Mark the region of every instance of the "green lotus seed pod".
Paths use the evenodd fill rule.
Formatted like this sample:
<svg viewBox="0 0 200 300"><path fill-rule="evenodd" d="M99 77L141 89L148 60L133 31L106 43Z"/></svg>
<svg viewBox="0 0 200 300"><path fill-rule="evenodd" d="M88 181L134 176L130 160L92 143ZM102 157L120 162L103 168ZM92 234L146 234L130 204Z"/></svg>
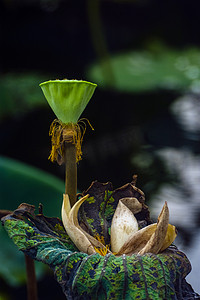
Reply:
<svg viewBox="0 0 200 300"><path fill-rule="evenodd" d="M50 106L54 112L58 119L64 123L77 123L80 116L84 110L92 96L97 85L86 81L78 80L69 80L63 79L65 80L52 80L41 83L40 86Z"/></svg>

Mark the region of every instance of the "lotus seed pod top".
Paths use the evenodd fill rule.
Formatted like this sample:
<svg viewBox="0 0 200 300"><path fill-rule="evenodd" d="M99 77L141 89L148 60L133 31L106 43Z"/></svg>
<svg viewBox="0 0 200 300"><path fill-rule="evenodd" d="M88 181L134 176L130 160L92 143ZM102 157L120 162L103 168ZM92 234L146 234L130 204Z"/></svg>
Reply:
<svg viewBox="0 0 200 300"><path fill-rule="evenodd" d="M59 120L66 124L67 123L77 123L80 116L84 110L92 96L97 85L86 81L78 80L69 80L66 79L62 80L52 80L41 83L40 86L50 106Z"/></svg>
<svg viewBox="0 0 200 300"><path fill-rule="evenodd" d="M85 127L85 122L79 118L92 96L97 85L86 81L78 80L69 80L65 79L63 80L52 80L41 83L40 86L50 106L54 112L58 119L53 121L50 127L49 135L51 136L52 147L51 152L49 158L52 162L56 161L61 165L64 161L64 155L66 143L69 144L74 144L76 148L76 162L78 162L81 158L82 153L81 146L83 138L85 132L84 125ZM89 121L85 119L91 127L93 129ZM81 121L83 122L80 126Z"/></svg>

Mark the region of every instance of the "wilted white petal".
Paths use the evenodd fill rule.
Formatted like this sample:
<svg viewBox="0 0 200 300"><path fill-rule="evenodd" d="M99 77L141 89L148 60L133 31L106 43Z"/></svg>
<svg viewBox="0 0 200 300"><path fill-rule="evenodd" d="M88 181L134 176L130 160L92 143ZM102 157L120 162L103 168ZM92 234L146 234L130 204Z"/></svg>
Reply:
<svg viewBox="0 0 200 300"><path fill-rule="evenodd" d="M139 230L131 235L130 236L128 239L122 246L119 250L117 254L117 255L128 254L126 255L131 255L135 253L138 253L147 243L156 229L157 224L155 223L153 224L152 224Z"/></svg>
<svg viewBox="0 0 200 300"><path fill-rule="evenodd" d="M112 220L111 229L111 248L112 252L118 252L122 246L129 238L134 233L138 230L138 224L136 219L133 214L127 206L123 204L121 200L119 200L118 205L115 212Z"/></svg>
<svg viewBox="0 0 200 300"><path fill-rule="evenodd" d="M89 254L91 254L96 252L90 241L88 239L84 234L75 224L77 222L76 217L74 221L74 217L73 213L76 213L77 209L77 207L79 208L81 204L85 201L86 197L83 201L83 198L76 202L75 206L72 213L71 213L70 209L70 205L69 196L66 194L63 195L62 215L62 220L65 228L70 238L74 243L80 251Z"/></svg>
<svg viewBox="0 0 200 300"><path fill-rule="evenodd" d="M69 212L69 218L72 223L74 223L75 226L79 226L78 219L78 211L83 202L90 196L88 195L87 195L83 197L76 202L73 206Z"/></svg>
<svg viewBox="0 0 200 300"><path fill-rule="evenodd" d="M158 222L143 228L132 234L129 238L124 244L116 255L119 256L123 254L131 255L137 253L142 255L148 252L156 254L164 250L171 245L171 244L175 239L177 234L175 226L168 224L169 220L169 211L166 202L158 218Z"/></svg>
<svg viewBox="0 0 200 300"><path fill-rule="evenodd" d="M69 213L69 218L70 222L74 224L87 238L91 243L94 246L101 249L105 249L106 248L103 244L88 233L83 229L80 226L78 220L78 213L79 209L82 204L89 196L90 195L87 195L83 197L78 201L76 202L72 208ZM107 252L111 252L108 250L107 248Z"/></svg>
<svg viewBox="0 0 200 300"><path fill-rule="evenodd" d="M162 252L163 251L171 245L175 239L177 235L177 231L175 226L170 224L168 224L168 228L166 236L163 244L159 252Z"/></svg>
<svg viewBox="0 0 200 300"><path fill-rule="evenodd" d="M152 253L157 254L160 250L162 247L164 243L168 228L169 220L169 210L167 204L167 202L166 201L159 216L155 232L152 235L145 247L138 253L142 255L149 252L150 253Z"/></svg>

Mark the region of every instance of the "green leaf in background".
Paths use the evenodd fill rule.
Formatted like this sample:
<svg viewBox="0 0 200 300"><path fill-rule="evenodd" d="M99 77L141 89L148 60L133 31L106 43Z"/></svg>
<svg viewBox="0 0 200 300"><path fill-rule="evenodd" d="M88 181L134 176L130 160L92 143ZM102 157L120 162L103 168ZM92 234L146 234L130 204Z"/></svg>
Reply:
<svg viewBox="0 0 200 300"><path fill-rule="evenodd" d="M45 214L52 216L60 216L60 212L62 203L62 195L64 191L64 182L58 179L53 176L33 167L31 167L23 163L4 157L0 157L0 209L7 209L11 210L15 209L18 205L24 202L34 205L38 207L39 203L43 204L45 208Z"/></svg>
<svg viewBox="0 0 200 300"><path fill-rule="evenodd" d="M9 74L4 74L0 76L0 119L9 116L13 117L17 115L21 115L29 110L30 110L39 106L46 106L48 107L46 102L43 97L39 88L38 89L38 84L45 78L40 75L32 73L7 73Z"/></svg>
<svg viewBox="0 0 200 300"><path fill-rule="evenodd" d="M1 244L0 251L0 278L4 278L3 279L8 285L13 286L18 286L26 283L25 261L23 253L22 254L9 238L8 235L2 226L0 226L0 246ZM48 270L45 266L45 265L38 262L36 262L35 265L37 279L39 280ZM1 298L1 293L0 295L0 300Z"/></svg>
<svg viewBox="0 0 200 300"><path fill-rule="evenodd" d="M60 216L62 198L62 194L64 190L64 183L55 177L35 168L29 166L20 162L4 157L0 157L0 209L5 209L14 210L20 203L25 202L35 205L37 209L39 203L44 203L44 210L46 215L55 216ZM0 276L10 285L18 285L24 283L26 277L25 270L24 255L18 251L17 247L15 247L4 230L2 226L0 226ZM37 262L36 266L37 278L43 275L46 270L43 264Z"/></svg>
<svg viewBox="0 0 200 300"><path fill-rule="evenodd" d="M114 75L115 81L113 85L116 90L127 92L142 92L154 90L160 88L172 90L184 91L190 89L195 92L195 91L200 92L200 49L195 48L191 48L183 50L177 50L168 48L157 44L151 46L150 50L132 51L124 53L113 55L109 62L112 67L112 71ZM93 64L88 71L87 76L101 86L106 86L106 82L102 75L100 64Z"/></svg>

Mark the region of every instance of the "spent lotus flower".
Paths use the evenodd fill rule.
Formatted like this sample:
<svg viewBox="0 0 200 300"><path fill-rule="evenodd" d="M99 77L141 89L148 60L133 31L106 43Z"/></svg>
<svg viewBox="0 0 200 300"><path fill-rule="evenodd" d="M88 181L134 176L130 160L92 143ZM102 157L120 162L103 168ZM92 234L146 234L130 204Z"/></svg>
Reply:
<svg viewBox="0 0 200 300"><path fill-rule="evenodd" d="M71 207L68 195L63 196L62 218L63 222L58 218L44 217L41 206L38 215L34 215L34 206L22 203L19 208L2 220L5 228L19 249L34 259L41 261L47 264L53 269L56 279L62 287L67 299L72 300L113 299L111 300L132 299L194 299L197 295L185 280L186 275L191 271L191 265L184 253L180 251L173 245L169 246L176 236L176 231L174 226L168 224L169 212L166 202L155 224L151 222L148 208L145 204L143 192L135 186L135 181L114 190L109 182L104 184L94 181L90 187L79 196L76 204Z"/></svg>
<svg viewBox="0 0 200 300"><path fill-rule="evenodd" d="M64 193L63 197L62 214L62 220L65 228L71 240L72 240L79 250L85 253L90 254L97 252L104 256L106 254L110 252L118 256L124 254L128 255L137 254L142 255L146 253L150 253L157 254L163 251L170 246L177 236L175 226L169 224L169 210L166 201L156 223L147 226L141 229L139 229L138 221L134 215L142 211L142 203L136 198L132 197L128 197L120 199L112 219L110 234L110 247L102 242L104 240L104 236L95 238L87 232L79 225L78 218L78 212L80 207L90 196L86 195L77 201L71 209L68 195Z"/></svg>

